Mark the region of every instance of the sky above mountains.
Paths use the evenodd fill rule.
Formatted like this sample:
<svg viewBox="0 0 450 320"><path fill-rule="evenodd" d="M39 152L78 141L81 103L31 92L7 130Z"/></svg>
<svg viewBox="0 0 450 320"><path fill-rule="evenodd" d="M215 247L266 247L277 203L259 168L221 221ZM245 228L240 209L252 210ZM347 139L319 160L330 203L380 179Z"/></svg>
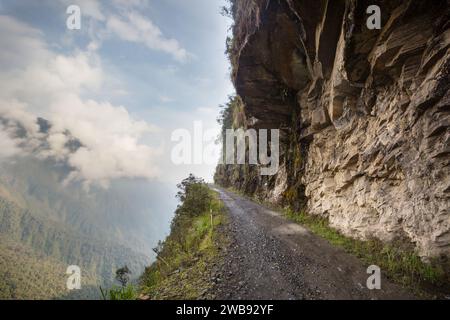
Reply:
<svg viewBox="0 0 450 320"><path fill-rule="evenodd" d="M220 106L233 91L229 76L229 66L225 53L225 40L231 20L220 15L221 6L225 5L225 0L167 0L163 1L127 0L100 1L94 0L24 1L2 0L0 4L0 83L0 162L23 155L32 155L38 158L48 158L67 163L74 169L66 180L108 186L112 179L129 178L151 178L174 184L192 172L211 181L215 164L175 165L170 158L172 148L171 133L177 129L184 128L192 132L195 121L202 121L205 129L211 128L219 132L216 120ZM65 26L68 15L65 11L69 5L78 5L81 10L81 30L70 30ZM49 120L50 128L44 131L35 120L39 117ZM72 147L77 140L77 149Z"/></svg>

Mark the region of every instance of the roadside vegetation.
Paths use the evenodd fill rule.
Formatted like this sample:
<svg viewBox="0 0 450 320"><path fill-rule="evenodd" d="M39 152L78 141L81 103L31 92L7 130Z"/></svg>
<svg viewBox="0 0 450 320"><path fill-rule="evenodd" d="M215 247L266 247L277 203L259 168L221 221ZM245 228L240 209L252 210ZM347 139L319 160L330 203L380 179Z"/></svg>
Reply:
<svg viewBox="0 0 450 320"><path fill-rule="evenodd" d="M145 299L197 299L205 295L211 287L210 274L212 268L220 256L220 249L226 242L225 236L218 230L226 221L223 204L219 199L217 193L211 190L203 180L191 175L178 185L179 191L177 196L181 202L176 211L172 222L170 234L164 242L160 242L154 250L157 255L157 259L151 266L147 267L141 278L141 297Z"/></svg>
<svg viewBox="0 0 450 320"><path fill-rule="evenodd" d="M120 283L120 287L115 285L111 288L106 290L100 287L101 295L104 300L136 300L138 297L137 289L134 285L130 283L130 276L131 272L127 266L117 269L115 276L115 280Z"/></svg>

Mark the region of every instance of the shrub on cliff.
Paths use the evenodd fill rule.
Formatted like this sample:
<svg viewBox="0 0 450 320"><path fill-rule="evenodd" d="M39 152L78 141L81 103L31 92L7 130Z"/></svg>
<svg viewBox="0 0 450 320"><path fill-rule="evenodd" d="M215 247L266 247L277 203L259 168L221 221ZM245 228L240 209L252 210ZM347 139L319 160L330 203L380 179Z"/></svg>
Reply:
<svg viewBox="0 0 450 320"><path fill-rule="evenodd" d="M223 236L215 230L224 222L223 205L216 192L212 191L203 180L191 175L178 185L179 191L177 195L181 202L176 211L172 222L170 235L153 250L157 255L156 260L151 266L147 267L141 278L141 292L144 297L154 299L196 299L211 286L207 274L218 255L217 243L224 243Z"/></svg>
<svg viewBox="0 0 450 320"><path fill-rule="evenodd" d="M193 174L190 174L188 178L185 179L179 184L177 186L179 190L177 194L177 198L180 199L181 203L178 207L175 213L175 217L174 222L178 216L186 215L187 216L196 216L202 213L209 208L209 205L211 201L211 196L209 188L206 185L203 179L195 177Z"/></svg>

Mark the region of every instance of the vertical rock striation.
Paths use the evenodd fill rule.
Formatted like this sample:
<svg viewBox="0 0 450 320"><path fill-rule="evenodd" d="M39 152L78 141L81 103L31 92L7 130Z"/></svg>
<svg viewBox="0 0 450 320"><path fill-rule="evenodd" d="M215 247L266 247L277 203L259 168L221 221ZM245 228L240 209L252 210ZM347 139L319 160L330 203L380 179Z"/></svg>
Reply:
<svg viewBox="0 0 450 320"><path fill-rule="evenodd" d="M281 166L277 175L269 177L259 176L255 166L221 165L217 168L216 182L233 186L276 203L289 205L329 219L331 225L347 235L364 239L375 237L384 241L409 240L423 257L450 256L450 98L449 85L450 51L450 7L447 1L284 0L234 0L232 6L235 22L232 41L229 45L235 87L242 100L245 119L241 126L257 128L279 128L282 132ZM381 7L381 30L368 30L366 8L373 4Z"/></svg>

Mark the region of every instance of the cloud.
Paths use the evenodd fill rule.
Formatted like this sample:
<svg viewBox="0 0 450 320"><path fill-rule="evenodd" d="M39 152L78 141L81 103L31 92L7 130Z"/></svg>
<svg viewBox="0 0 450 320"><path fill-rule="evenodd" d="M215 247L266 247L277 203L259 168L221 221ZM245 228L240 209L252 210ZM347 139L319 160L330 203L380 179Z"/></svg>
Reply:
<svg viewBox="0 0 450 320"><path fill-rule="evenodd" d="M17 155L21 152L19 147L17 145L15 140L10 138L10 133L7 132L4 127L0 123L0 161L6 158L9 158Z"/></svg>
<svg viewBox="0 0 450 320"><path fill-rule="evenodd" d="M139 11L149 7L149 0L114 0L107 6L102 6L101 2L97 0L59 0L63 5L68 6L74 4L79 5L83 17L91 18L87 22L89 33L93 41L92 45L94 50L100 46L100 42L108 39L108 36L115 36L122 40L141 44L152 50L164 52L170 55L179 62L185 62L190 55L186 49L184 49L176 39L165 37L161 30L149 19L140 14ZM95 25L95 31L91 30L93 25ZM92 24L93 21L98 24Z"/></svg>
<svg viewBox="0 0 450 320"><path fill-rule="evenodd" d="M149 6L149 1L147 0L113 0L112 2L116 7L121 8L136 8L141 9L145 8Z"/></svg>
<svg viewBox="0 0 450 320"><path fill-rule="evenodd" d="M80 7L82 16L83 15L92 18L99 21L104 21L105 19L104 10L99 0L60 0L65 6L76 5Z"/></svg>
<svg viewBox="0 0 450 320"><path fill-rule="evenodd" d="M188 52L180 46L179 42L175 39L165 37L160 29L149 19L134 11L130 11L123 16L113 15L108 18L106 25L108 31L118 36L120 39L131 42L140 43L148 47L149 49L161 51L172 55L177 61L182 62L186 61L188 57Z"/></svg>
<svg viewBox="0 0 450 320"><path fill-rule="evenodd" d="M168 96L162 95L159 98L159 100L163 103L167 103L176 101L174 99Z"/></svg>
<svg viewBox="0 0 450 320"><path fill-rule="evenodd" d="M23 24L8 16L0 15L0 28L2 48L0 51L0 65L2 73L9 70L13 66L24 66L25 63L33 58L38 59L45 59L48 53L40 40L42 34L40 31Z"/></svg>
<svg viewBox="0 0 450 320"><path fill-rule="evenodd" d="M217 113L217 109L210 107L200 107L195 110L200 113L210 114Z"/></svg>
<svg viewBox="0 0 450 320"><path fill-rule="evenodd" d="M0 158L29 155L41 158L49 158L66 163L73 169L66 181L81 181L87 184L96 183L106 187L111 179L140 177L149 178L157 176L159 170L154 163L161 151L141 143L142 137L155 131L155 127L133 118L125 107L113 105L109 102L85 98L101 89L105 77L100 58L95 53L78 51L67 55L58 54L49 50L39 31L31 28L10 17L0 16L0 44L2 51L0 58L0 65L5 66L5 71L0 74L0 150ZM31 55L23 49L35 50L36 56Z"/></svg>

